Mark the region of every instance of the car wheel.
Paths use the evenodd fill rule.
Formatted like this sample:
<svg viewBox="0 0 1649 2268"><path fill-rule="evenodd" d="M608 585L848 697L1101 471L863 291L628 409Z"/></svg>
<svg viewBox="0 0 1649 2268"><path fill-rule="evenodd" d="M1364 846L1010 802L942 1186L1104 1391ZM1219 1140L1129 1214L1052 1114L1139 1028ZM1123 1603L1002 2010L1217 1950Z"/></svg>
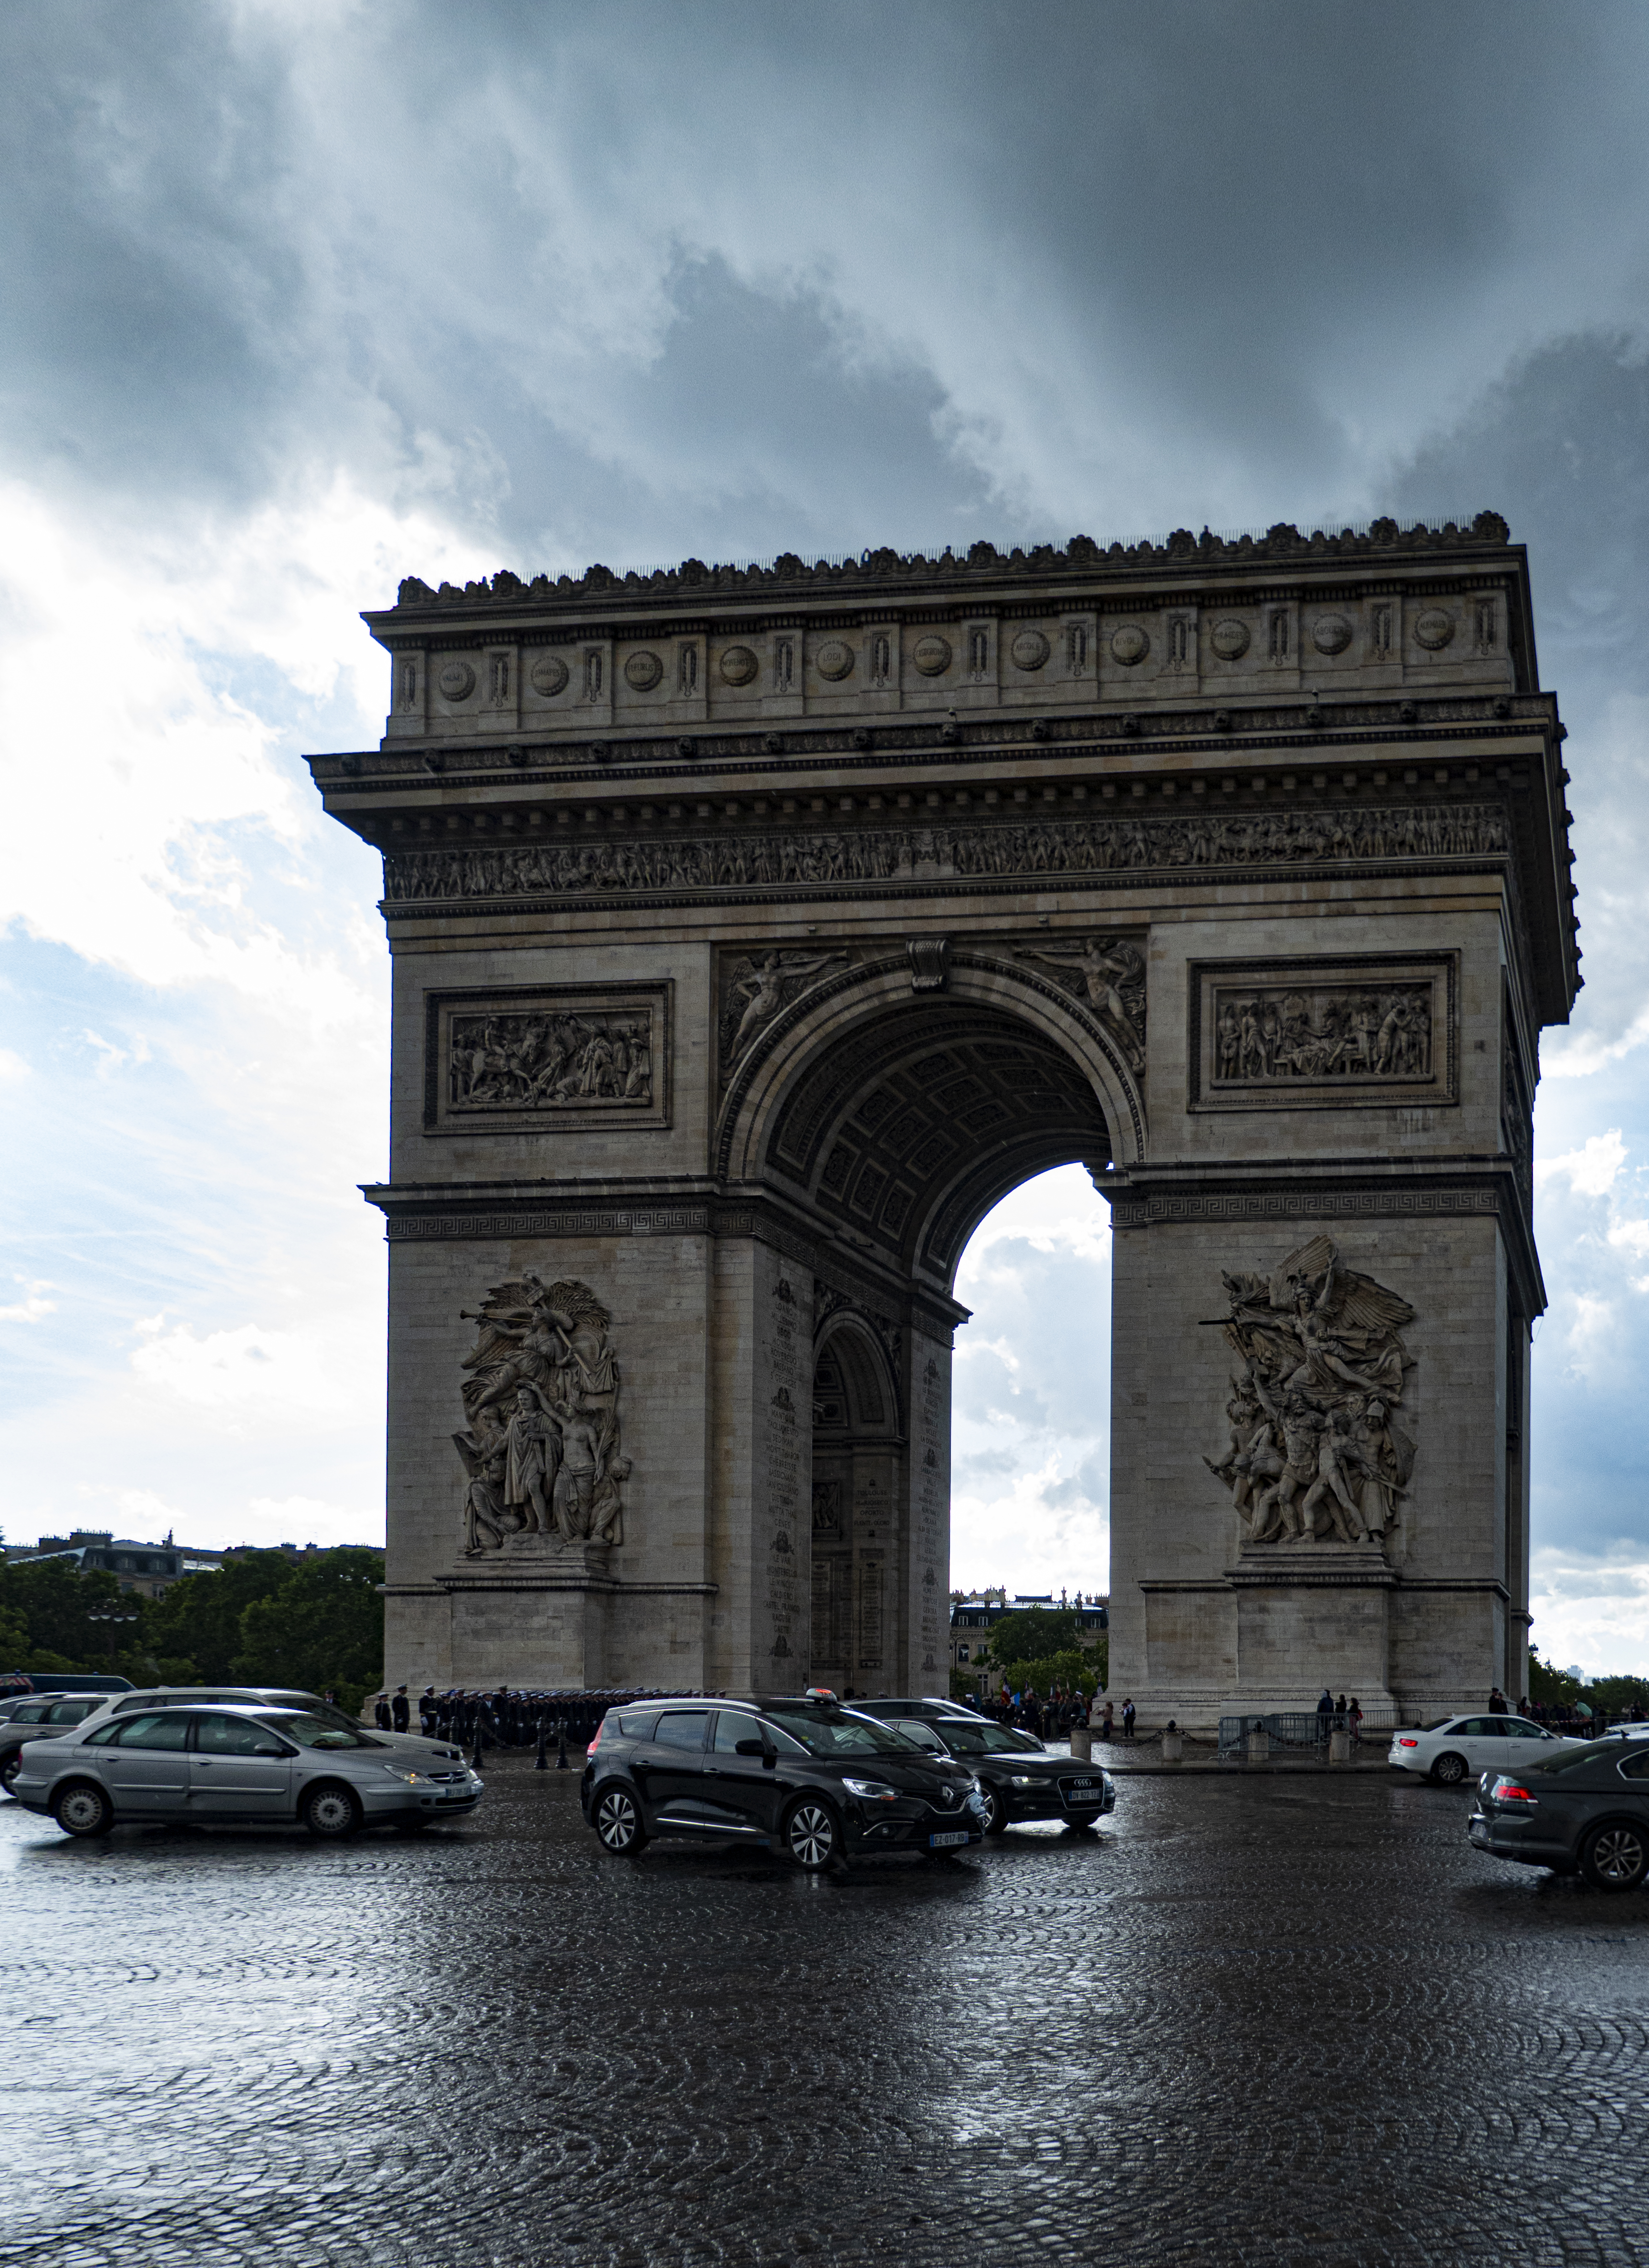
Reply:
<svg viewBox="0 0 1649 2268"><path fill-rule="evenodd" d="M1467 1776L1469 1768L1466 1759L1456 1752L1446 1751L1436 1758L1431 1769L1430 1777L1435 1784L1446 1786L1458 1786Z"/></svg>
<svg viewBox="0 0 1649 2268"><path fill-rule="evenodd" d="M354 1834L361 1825L362 1813L358 1800L350 1789L335 1783L324 1783L306 1792L299 1807L299 1816L311 1835L322 1839L340 1839Z"/></svg>
<svg viewBox="0 0 1649 2268"><path fill-rule="evenodd" d="M629 1855L639 1852L648 1840L637 1801L627 1788L613 1786L600 1794L594 1804L593 1822L601 1847L611 1855Z"/></svg>
<svg viewBox="0 0 1649 2268"><path fill-rule="evenodd" d="M1596 1828L1585 1838L1580 1853L1582 1868L1587 1879L1598 1889L1610 1892L1630 1890L1643 1882L1649 1869L1649 1836L1633 1825L1614 1821Z"/></svg>
<svg viewBox="0 0 1649 2268"><path fill-rule="evenodd" d="M999 1791L993 1786L986 1785L983 1790L985 1810L983 1826L985 1835L998 1836L1005 1833L1010 1822L1005 1800Z"/></svg>
<svg viewBox="0 0 1649 2268"><path fill-rule="evenodd" d="M89 1782L74 1783L58 1793L52 1804L52 1815L63 1832L79 1838L95 1837L109 1832L114 1823L112 1802L103 1789Z"/></svg>
<svg viewBox="0 0 1649 2268"><path fill-rule="evenodd" d="M0 1789L9 1795L13 1793L22 1760L22 1750L17 1748L0 1757Z"/></svg>
<svg viewBox="0 0 1649 2268"><path fill-rule="evenodd" d="M791 1860L805 1871L816 1872L826 1868L837 1853L840 1841L837 1825L828 1808L818 1799L804 1797L797 1801L786 1815L782 1831L784 1845Z"/></svg>

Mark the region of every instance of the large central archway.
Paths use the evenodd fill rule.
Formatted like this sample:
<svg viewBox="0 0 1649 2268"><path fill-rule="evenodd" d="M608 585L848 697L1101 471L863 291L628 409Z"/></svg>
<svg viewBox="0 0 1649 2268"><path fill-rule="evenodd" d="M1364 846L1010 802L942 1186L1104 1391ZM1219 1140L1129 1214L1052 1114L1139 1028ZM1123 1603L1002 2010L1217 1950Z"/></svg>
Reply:
<svg viewBox="0 0 1649 2268"><path fill-rule="evenodd" d="M974 1228L1008 1191L1053 1167L1077 1162L1098 1176L1137 1148L1145 1116L1120 1034L1108 1029L1076 988L1043 981L1006 954L959 954L919 989L911 955L850 966L776 1018L730 1083L721 1140L731 1177L806 1209L815 1234L806 1523L811 1602L806 1627L813 1675L835 1685L880 1691L942 1690L947 1668L950 1411L954 1271Z"/></svg>

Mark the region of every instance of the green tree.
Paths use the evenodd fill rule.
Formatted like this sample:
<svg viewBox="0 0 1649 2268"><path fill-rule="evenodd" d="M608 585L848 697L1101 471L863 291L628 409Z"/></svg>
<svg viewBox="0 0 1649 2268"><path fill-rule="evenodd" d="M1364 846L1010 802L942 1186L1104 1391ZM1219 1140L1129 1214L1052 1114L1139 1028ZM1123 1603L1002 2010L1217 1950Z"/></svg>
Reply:
<svg viewBox="0 0 1649 2268"><path fill-rule="evenodd" d="M289 1580L276 1591L247 1605L240 1616L239 1646L232 1670L238 1683L335 1690L344 1706L357 1708L365 1694L381 1683L383 1659L382 1554L364 1550L339 1550L289 1566Z"/></svg>
<svg viewBox="0 0 1649 2268"><path fill-rule="evenodd" d="M1079 1688L1090 1697L1103 1685L1105 1677L1105 1649L1103 1640L1100 1648L1093 1650L1074 1648L998 1665L1003 1684L1008 1692L1034 1686L1044 1698L1056 1683L1068 1691Z"/></svg>
<svg viewBox="0 0 1649 2268"><path fill-rule="evenodd" d="M1532 1646L1528 1657L1528 1695L1531 1700L1549 1705L1572 1705L1581 1697L1579 1681L1541 1660Z"/></svg>
<svg viewBox="0 0 1649 2268"><path fill-rule="evenodd" d="M139 1660L142 1602L121 1592L114 1576L99 1570L83 1574L73 1559L54 1557L5 1565L0 1571L0 1625L10 1645L21 1646L21 1658L9 1659L4 1667L25 1669L131 1673L126 1665L135 1657ZM98 1618L120 1616L118 1622Z"/></svg>
<svg viewBox="0 0 1649 2268"><path fill-rule="evenodd" d="M1078 1616L1074 1609L1028 1608L1004 1616L991 1629L989 1643L990 1655L997 1662L1040 1660L1080 1646Z"/></svg>
<svg viewBox="0 0 1649 2268"><path fill-rule="evenodd" d="M183 1577L149 1607L144 1635L151 1652L184 1667L169 1683L229 1683L236 1678L235 1662L243 1649L242 1619L249 1607L275 1599L295 1577L298 1564L278 1550L262 1550L226 1558L219 1570Z"/></svg>

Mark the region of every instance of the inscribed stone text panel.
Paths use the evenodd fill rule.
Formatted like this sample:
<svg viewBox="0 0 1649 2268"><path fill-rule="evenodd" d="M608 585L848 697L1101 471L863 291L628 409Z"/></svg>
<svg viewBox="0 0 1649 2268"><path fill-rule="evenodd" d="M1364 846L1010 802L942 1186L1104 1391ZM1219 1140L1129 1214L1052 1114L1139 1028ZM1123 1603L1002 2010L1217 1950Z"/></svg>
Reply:
<svg viewBox="0 0 1649 2268"><path fill-rule="evenodd" d="M1459 955L1441 954L1192 963L1189 970L1189 1108L1197 1111L1266 1111L1283 1108L1452 1104L1457 1102Z"/></svg>
<svg viewBox="0 0 1649 2268"><path fill-rule="evenodd" d="M604 1127L665 1127L670 1124L670 985L667 982L627 987L571 986L426 994L424 1130L434 1132L585 1131Z"/></svg>

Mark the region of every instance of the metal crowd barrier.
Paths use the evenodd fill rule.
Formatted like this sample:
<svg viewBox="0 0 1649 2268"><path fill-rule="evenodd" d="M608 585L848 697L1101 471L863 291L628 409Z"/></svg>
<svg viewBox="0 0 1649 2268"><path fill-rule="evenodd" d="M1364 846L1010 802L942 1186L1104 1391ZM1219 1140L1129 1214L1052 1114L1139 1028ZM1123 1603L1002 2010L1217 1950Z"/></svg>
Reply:
<svg viewBox="0 0 1649 2268"><path fill-rule="evenodd" d="M1303 1752L1326 1749L1331 1731L1350 1729L1350 1712L1310 1711L1221 1716L1218 1727L1218 1753L1221 1756L1245 1752L1248 1734L1261 1728L1269 1734L1272 1748ZM1397 1720L1388 1712L1365 1712L1358 1725L1361 1742L1384 1742Z"/></svg>

